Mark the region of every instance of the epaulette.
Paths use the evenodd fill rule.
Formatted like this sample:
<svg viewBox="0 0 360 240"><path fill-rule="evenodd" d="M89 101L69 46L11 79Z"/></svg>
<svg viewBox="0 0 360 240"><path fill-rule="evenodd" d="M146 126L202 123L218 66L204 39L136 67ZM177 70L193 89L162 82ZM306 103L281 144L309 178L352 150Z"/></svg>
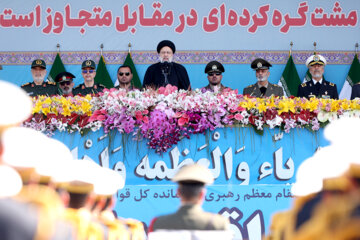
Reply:
<svg viewBox="0 0 360 240"><path fill-rule="evenodd" d="M250 85L246 88L248 88L254 87L254 84Z"/></svg>
<svg viewBox="0 0 360 240"><path fill-rule="evenodd" d="M97 84L101 87L106 88L104 85L100 84Z"/></svg>
<svg viewBox="0 0 360 240"><path fill-rule="evenodd" d="M308 84L305 83L307 82L303 83L302 82L301 87L304 87Z"/></svg>
<svg viewBox="0 0 360 240"><path fill-rule="evenodd" d="M335 84L330 82L329 83L330 86L335 86Z"/></svg>
<svg viewBox="0 0 360 240"><path fill-rule="evenodd" d="M57 85L55 84L57 83L53 82L48 81L47 84L52 85Z"/></svg>
<svg viewBox="0 0 360 240"><path fill-rule="evenodd" d="M26 83L20 86L23 87L31 84L30 83L30 82Z"/></svg>

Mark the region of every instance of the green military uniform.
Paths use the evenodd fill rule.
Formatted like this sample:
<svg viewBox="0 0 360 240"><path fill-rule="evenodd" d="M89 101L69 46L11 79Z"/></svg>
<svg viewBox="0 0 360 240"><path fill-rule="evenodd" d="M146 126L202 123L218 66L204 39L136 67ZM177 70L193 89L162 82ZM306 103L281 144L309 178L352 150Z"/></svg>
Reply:
<svg viewBox="0 0 360 240"><path fill-rule="evenodd" d="M249 95L255 97L264 97L279 96L279 97L283 96L283 88L275 84L268 83L268 85L264 94L263 95L258 84L257 83L244 88L243 93L243 95Z"/></svg>
<svg viewBox="0 0 360 240"><path fill-rule="evenodd" d="M55 83L49 82L44 82L40 85L36 85L35 82L29 82L22 85L21 88L27 92L29 96L33 96L32 97L41 95L45 95L50 96L58 94L58 88ZM32 62L31 67L32 69L36 67L39 67L43 69L46 69L46 64L44 60L40 59L37 59Z"/></svg>
<svg viewBox="0 0 360 240"><path fill-rule="evenodd" d="M101 84L94 84L94 86L92 87L86 87L85 84L81 84L79 85L73 89L73 94L76 95L82 95L84 96L88 94L94 94L94 95L100 92L102 92L105 87Z"/></svg>
<svg viewBox="0 0 360 240"><path fill-rule="evenodd" d="M32 97L41 95L45 95L50 96L59 94L58 93L58 89L55 83L49 82L45 82L40 85L36 85L34 82L31 82L24 84L20 87L28 93L28 95Z"/></svg>

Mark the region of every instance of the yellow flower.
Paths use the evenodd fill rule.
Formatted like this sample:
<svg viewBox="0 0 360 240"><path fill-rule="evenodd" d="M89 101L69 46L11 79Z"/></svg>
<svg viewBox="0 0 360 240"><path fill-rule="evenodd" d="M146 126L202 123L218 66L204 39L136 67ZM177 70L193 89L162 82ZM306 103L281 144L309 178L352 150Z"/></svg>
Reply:
<svg viewBox="0 0 360 240"><path fill-rule="evenodd" d="M265 112L267 108L266 107L265 103L261 102L259 104L258 102L257 108L259 112L260 113Z"/></svg>
<svg viewBox="0 0 360 240"><path fill-rule="evenodd" d="M331 112L337 112L338 111L340 106L339 105L339 100L332 100L331 105Z"/></svg>
<svg viewBox="0 0 360 240"><path fill-rule="evenodd" d="M279 115L284 112L291 112L295 113L295 105L292 99L284 99L280 100L278 107L278 113Z"/></svg>
<svg viewBox="0 0 360 240"><path fill-rule="evenodd" d="M351 106L350 103L350 101L346 99L345 99L341 101L341 109L345 110L349 110Z"/></svg>
<svg viewBox="0 0 360 240"><path fill-rule="evenodd" d="M255 99L245 98L246 101L240 103L241 107L246 108L248 110L255 108L256 104L256 100Z"/></svg>

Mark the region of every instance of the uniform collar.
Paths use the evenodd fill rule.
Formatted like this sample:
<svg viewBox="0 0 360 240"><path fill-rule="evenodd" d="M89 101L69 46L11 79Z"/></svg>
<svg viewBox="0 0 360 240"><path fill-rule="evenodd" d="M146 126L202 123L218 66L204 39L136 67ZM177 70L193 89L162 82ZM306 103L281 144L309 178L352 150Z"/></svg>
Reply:
<svg viewBox="0 0 360 240"><path fill-rule="evenodd" d="M313 79L312 80L314 85L318 82L321 84L322 84L323 80L323 79L322 77L319 81L317 81Z"/></svg>
<svg viewBox="0 0 360 240"><path fill-rule="evenodd" d="M257 82L257 84L259 88L263 87L268 88L269 84L269 83L268 81L266 85L264 85L264 86L259 84L259 82Z"/></svg>

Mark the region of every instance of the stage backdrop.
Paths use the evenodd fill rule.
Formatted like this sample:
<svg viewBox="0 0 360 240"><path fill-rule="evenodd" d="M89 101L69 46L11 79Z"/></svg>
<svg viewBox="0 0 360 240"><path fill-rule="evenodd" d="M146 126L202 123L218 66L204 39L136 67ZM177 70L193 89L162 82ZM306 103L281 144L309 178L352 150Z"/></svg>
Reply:
<svg viewBox="0 0 360 240"><path fill-rule="evenodd" d="M191 139L184 139L166 153L159 155L152 150L148 149L145 141L134 141L132 136L113 133L105 135L102 130L95 132L90 132L84 136L78 134L56 133L54 137L68 145L77 159L90 159L105 167L115 169L125 180L125 187L117 193L117 201L115 209L119 216L139 219L148 225L152 218L158 215L173 212L179 207L180 202L176 194L176 185L169 180L181 166L195 162L208 167L212 172L215 178L215 183L209 187L203 205L205 210L218 213L230 218L232 230L236 233L236 239L261 239L260 235L268 231L271 215L277 211L286 209L291 206L292 198L289 185L295 181L295 174L299 164L314 153L318 148L328 144L324 138L322 130L315 133L305 129L293 130L289 133L284 133L278 129L265 129L262 137L254 132L253 128L241 127L219 129L205 134L193 135Z"/></svg>
<svg viewBox="0 0 360 240"><path fill-rule="evenodd" d="M279 81L287 59L290 41L294 42L293 53L295 63L301 79L305 76L306 68L304 64L307 57L314 52L313 41L317 41L317 50L327 58L329 64L326 68L325 79L336 83L339 92L346 78L354 53L354 47L359 38L359 17L360 1L346 0L295 1L279 0L233 1L205 0L195 1L190 0L176 1L124 1L106 0L102 1L86 0L71 1L19 0L2 0L0 9L0 62L3 66L0 78L20 85L31 81L30 64L33 59L41 57L47 62L49 72L57 51L56 45L60 43L60 52L66 69L76 75L75 84L82 83L80 64L87 59L92 59L98 62L100 55L100 44L104 44L103 54L113 81L116 82L116 68L124 62L128 48L128 42L132 44L133 57L141 82L148 66L158 60L155 50L158 42L164 39L170 39L176 44L177 50L175 61L185 65L189 73L192 86L196 88L206 85L207 81L204 71L206 63L212 60L217 60L225 64L224 85L242 91L244 87L255 82L254 72L249 67L250 62L257 57L264 57L274 65L271 71L270 82L275 83Z"/></svg>

